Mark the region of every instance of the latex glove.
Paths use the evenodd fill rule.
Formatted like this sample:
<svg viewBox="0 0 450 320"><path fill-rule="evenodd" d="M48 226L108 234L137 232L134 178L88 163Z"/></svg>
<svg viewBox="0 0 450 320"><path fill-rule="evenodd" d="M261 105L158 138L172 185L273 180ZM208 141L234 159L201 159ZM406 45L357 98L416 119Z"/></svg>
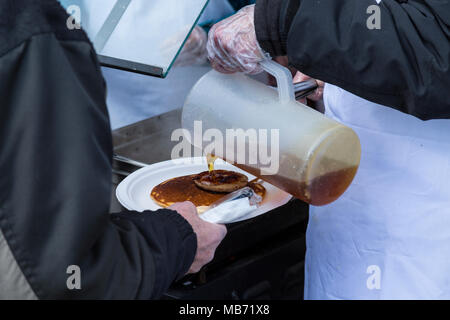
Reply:
<svg viewBox="0 0 450 320"><path fill-rule="evenodd" d="M243 8L232 16L214 25L210 30L207 45L208 57L213 68L220 72L225 73L243 72L249 74L256 74L263 71L258 63L267 57L259 45L256 36L254 22L254 4Z"/></svg>
<svg viewBox="0 0 450 320"><path fill-rule="evenodd" d="M207 62L207 50L206 52L207 34L202 27L196 26L191 33L178 57L175 62L175 66L179 66L198 65Z"/></svg>
<svg viewBox="0 0 450 320"><path fill-rule="evenodd" d="M176 203L167 208L176 211L186 219L191 225L197 237L197 250L194 261L189 270L188 273L196 273L206 264L212 261L216 250L218 246L224 238L227 232L226 226L210 223L203 220L199 217L195 206L190 202L184 202L180 203Z"/></svg>

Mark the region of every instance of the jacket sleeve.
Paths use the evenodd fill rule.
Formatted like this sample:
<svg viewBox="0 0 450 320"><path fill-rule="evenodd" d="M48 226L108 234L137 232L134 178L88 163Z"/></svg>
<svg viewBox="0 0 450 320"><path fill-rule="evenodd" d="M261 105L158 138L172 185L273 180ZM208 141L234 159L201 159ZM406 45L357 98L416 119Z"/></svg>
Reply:
<svg viewBox="0 0 450 320"><path fill-rule="evenodd" d="M450 85L450 2L445 0L383 0L378 6L375 0L257 0L255 12L255 22L257 37L263 49L274 55L288 55L291 64L299 70L310 76L338 86L368 100L394 108L422 119L450 118L450 98L448 92ZM373 13L368 7L376 5L380 10L380 29L370 29L367 22Z"/></svg>
<svg viewBox="0 0 450 320"><path fill-rule="evenodd" d="M169 210L142 213L128 212L110 215L112 142L105 100L105 86L95 54L90 43L70 36L65 39L65 30L60 33L48 32L35 34L8 51L0 54L0 173L0 228L18 265L37 297L43 299L142 299L157 298L165 292L173 280L184 275L192 263L196 250L196 236L191 227L179 214ZM69 267L74 265L80 267L80 289L69 289L67 282L72 273L66 273ZM11 39L15 35L0 34ZM28 31L22 27L22 34Z"/></svg>

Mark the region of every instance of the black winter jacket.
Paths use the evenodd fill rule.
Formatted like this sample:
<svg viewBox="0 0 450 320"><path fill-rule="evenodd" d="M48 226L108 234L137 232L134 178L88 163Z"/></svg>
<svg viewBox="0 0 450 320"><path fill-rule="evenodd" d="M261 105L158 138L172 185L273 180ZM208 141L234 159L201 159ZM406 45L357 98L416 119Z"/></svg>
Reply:
<svg viewBox="0 0 450 320"><path fill-rule="evenodd" d="M196 236L191 227L181 216L170 210L143 213L127 212L110 215L112 143L109 121L105 101L105 86L94 49L82 30L69 30L66 26L67 14L56 0L0 0L0 298L89 299L147 299L160 297L175 279L185 274L193 261L196 250ZM72 266L80 267L81 289L73 289L67 282L74 270Z"/></svg>
<svg viewBox="0 0 450 320"><path fill-rule="evenodd" d="M290 63L297 69L310 76L338 86L368 100L391 107L424 120L450 117L450 0L382 0L380 4L373 0L257 0L255 10L255 24L257 37L262 48L273 56L288 55ZM367 21L374 12L370 7L376 5L380 11L380 29L368 28Z"/></svg>

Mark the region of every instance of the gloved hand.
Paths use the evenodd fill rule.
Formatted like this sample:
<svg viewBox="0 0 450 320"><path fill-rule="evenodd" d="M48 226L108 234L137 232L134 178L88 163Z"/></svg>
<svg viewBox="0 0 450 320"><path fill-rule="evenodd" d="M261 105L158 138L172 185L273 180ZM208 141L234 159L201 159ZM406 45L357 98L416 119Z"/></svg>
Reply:
<svg viewBox="0 0 450 320"><path fill-rule="evenodd" d="M206 52L207 34L202 27L196 26L187 40L182 50L176 60L175 63L176 66L181 66L196 65L201 64L207 61L207 50Z"/></svg>
<svg viewBox="0 0 450 320"><path fill-rule="evenodd" d="M258 63L265 59L266 55L260 47L256 37L254 22L254 4L243 8L232 16L214 25L210 30L207 45L208 57L213 68L220 72L225 73L243 72L249 74L256 74L263 71Z"/></svg>

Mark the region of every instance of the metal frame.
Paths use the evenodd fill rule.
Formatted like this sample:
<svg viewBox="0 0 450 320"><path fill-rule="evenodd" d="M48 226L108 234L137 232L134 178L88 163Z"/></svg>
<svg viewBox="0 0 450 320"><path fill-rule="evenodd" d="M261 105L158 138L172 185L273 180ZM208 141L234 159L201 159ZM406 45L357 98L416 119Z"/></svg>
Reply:
<svg viewBox="0 0 450 320"><path fill-rule="evenodd" d="M165 74L163 68L156 66L145 64L104 55L98 54L99 61L102 66L122 70L161 78L165 78L171 68L172 64L170 65ZM95 49L99 54L103 50L105 46L130 4L132 0L117 0L117 1L104 23L95 37L94 44ZM177 58L183 47L187 39L190 35L209 2L209 0L206 0L205 4L198 16L194 24L190 30L186 38L183 42L173 60Z"/></svg>
<svg viewBox="0 0 450 320"><path fill-rule="evenodd" d="M132 0L117 0L116 3L94 39L94 46L97 52L101 52L104 48L107 42L111 36L122 17L128 8Z"/></svg>
<svg viewBox="0 0 450 320"><path fill-rule="evenodd" d="M99 54L103 49L129 6L132 0L117 0L116 3L94 39L94 47ZM113 57L98 54L98 58L102 66L132 72L163 78L165 76L162 68Z"/></svg>
<svg viewBox="0 0 450 320"><path fill-rule="evenodd" d="M162 68L150 65L143 64L131 61L98 54L98 58L102 66L122 70L132 72L155 77L163 78L165 77L164 72Z"/></svg>

